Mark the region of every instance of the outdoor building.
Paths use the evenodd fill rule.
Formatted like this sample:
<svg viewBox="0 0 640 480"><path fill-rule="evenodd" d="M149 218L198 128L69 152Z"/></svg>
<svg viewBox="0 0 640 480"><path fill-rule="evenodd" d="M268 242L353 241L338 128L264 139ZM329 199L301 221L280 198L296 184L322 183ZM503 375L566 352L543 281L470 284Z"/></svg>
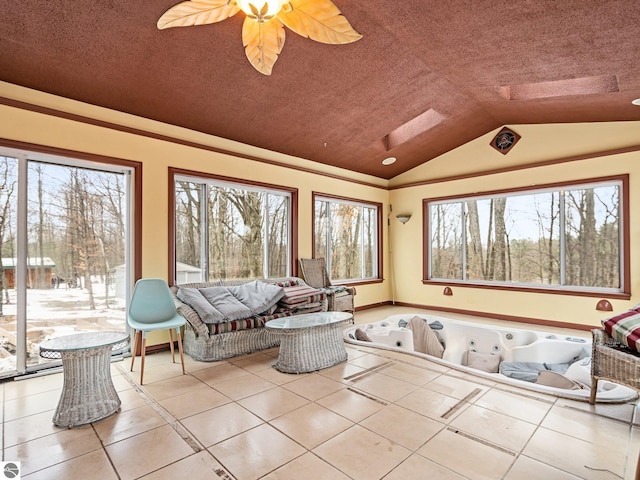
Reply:
<svg viewBox="0 0 640 480"><path fill-rule="evenodd" d="M56 265L54 261L48 257L39 258L27 257L27 280L29 288L44 289L56 287L60 279L55 273ZM15 271L17 262L17 258L2 258L2 264L4 287L10 289L15 288Z"/></svg>

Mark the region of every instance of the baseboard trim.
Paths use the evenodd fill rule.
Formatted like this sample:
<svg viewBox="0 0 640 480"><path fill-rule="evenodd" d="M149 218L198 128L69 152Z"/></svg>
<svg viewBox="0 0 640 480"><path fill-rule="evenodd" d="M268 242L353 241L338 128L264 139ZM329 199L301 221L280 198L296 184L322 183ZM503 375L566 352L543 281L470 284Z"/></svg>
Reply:
<svg viewBox="0 0 640 480"><path fill-rule="evenodd" d="M382 302L356 307L355 310L357 312L381 307L390 305L394 304L390 301L385 301L387 302Z"/></svg>

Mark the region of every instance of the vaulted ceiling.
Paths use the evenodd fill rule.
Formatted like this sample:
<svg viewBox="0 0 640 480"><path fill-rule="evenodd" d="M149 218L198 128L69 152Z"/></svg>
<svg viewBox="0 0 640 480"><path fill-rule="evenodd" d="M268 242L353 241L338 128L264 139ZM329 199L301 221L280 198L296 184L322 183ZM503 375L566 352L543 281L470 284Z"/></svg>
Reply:
<svg viewBox="0 0 640 480"><path fill-rule="evenodd" d="M320 44L286 30L286 42L270 77L258 73L247 60L242 43L243 12L217 24L157 30L157 19L178 0L22 0L3 3L0 15L0 80L330 165L388 179L504 125L519 124L640 120L640 107L630 103L640 96L640 3L636 0L498 0L494 1L374 0L333 0L363 39L347 45ZM381 160L393 156L398 160L386 167Z"/></svg>

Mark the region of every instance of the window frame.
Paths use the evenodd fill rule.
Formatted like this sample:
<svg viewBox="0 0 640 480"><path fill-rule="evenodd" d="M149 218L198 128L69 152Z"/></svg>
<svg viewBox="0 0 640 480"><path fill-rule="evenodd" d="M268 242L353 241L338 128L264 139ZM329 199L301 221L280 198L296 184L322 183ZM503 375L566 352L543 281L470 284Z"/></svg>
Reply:
<svg viewBox="0 0 640 480"><path fill-rule="evenodd" d="M383 282L383 233L382 214L383 204L379 202L375 202L358 199L350 197L340 196L313 191L312 194L312 216L311 225L312 247L312 257L315 258L316 246L315 230L316 216L316 201L321 200L338 203L356 205L376 209L376 216L377 228L375 240L376 244L375 248L376 252L375 258L377 263L376 275L370 278L344 279L336 279L340 284L349 285L361 285L379 283ZM327 260L327 269L330 273L330 251L324 256Z"/></svg>
<svg viewBox="0 0 640 480"><path fill-rule="evenodd" d="M168 244L169 248L168 277L172 282L176 284L176 195L175 184L178 179L189 177L195 182L214 183L224 184L240 188L246 187L251 190L260 190L270 193L285 193L290 196L289 229L290 243L288 254L290 260L288 276L298 276L298 189L281 185L277 185L209 173L169 167L168 198L169 207L168 216Z"/></svg>
<svg viewBox="0 0 640 480"><path fill-rule="evenodd" d="M630 259L630 249L629 174L582 179L506 189L476 192L472 193L423 199L423 279L422 284L456 286L497 290L503 290L592 297L607 297L627 300L631 298ZM620 182L619 204L620 208L619 226L620 244L619 254L620 262L620 289L559 285L511 284L494 281L466 280L430 278L431 258L431 239L429 206L434 203L441 203L446 201L457 202L464 202L474 199L485 199L489 197L541 193L545 191L567 189L577 189L612 182Z"/></svg>
<svg viewBox="0 0 640 480"><path fill-rule="evenodd" d="M46 369L59 363L29 365L26 356L26 331L27 327L26 282L27 235L25 235L27 224L27 179L29 162L38 162L67 167L118 173L128 176L128 190L126 208L128 215L125 242L125 262L128 266L126 278L125 302L128 306L135 281L142 276L142 244L141 240L142 222L142 162L127 160L79 151L7 139L0 139L0 155L16 158L18 163L17 220L16 228L19 236L16 255L19 259L17 267L17 284L16 289L18 293L16 330L17 340L20 344L16 353L16 371L0 374L0 379ZM125 328L128 333L129 327L125 317Z"/></svg>

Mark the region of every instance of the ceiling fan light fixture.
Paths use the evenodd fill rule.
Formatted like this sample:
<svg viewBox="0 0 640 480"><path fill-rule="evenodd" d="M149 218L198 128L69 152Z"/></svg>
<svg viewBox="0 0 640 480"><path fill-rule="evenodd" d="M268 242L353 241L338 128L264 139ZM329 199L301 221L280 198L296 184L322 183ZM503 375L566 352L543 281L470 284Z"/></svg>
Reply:
<svg viewBox="0 0 640 480"><path fill-rule="evenodd" d="M283 6L289 2L289 0L235 0L238 6L248 17L263 21L272 18L282 10Z"/></svg>
<svg viewBox="0 0 640 480"><path fill-rule="evenodd" d="M331 0L186 0L168 9L159 19L157 23L158 29L163 29L217 23L233 16L242 10L246 15L242 30L242 40L247 58L256 70L265 75L271 75L272 69L280 54L285 42L285 26L290 30L302 36L321 43L330 44L348 44L363 38L351 25L338 8Z"/></svg>

